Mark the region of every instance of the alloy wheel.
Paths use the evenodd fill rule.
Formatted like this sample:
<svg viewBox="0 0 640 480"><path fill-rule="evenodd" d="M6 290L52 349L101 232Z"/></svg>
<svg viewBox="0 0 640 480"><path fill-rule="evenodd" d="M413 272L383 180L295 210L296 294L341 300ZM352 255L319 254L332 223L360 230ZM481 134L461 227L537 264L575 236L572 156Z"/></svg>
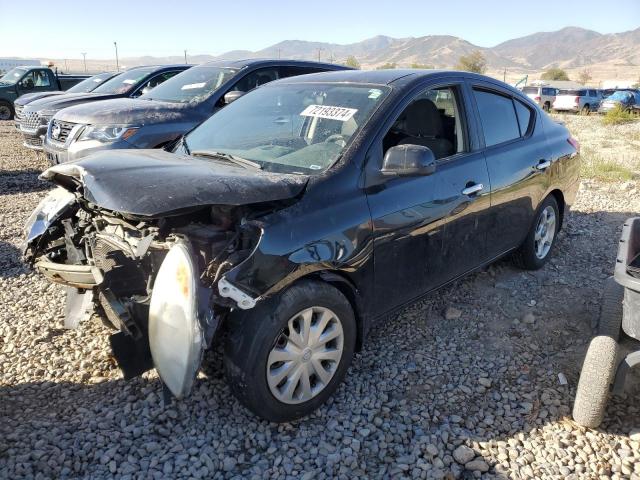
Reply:
<svg viewBox="0 0 640 480"><path fill-rule="evenodd" d="M310 400L326 388L336 372L341 361L344 345L344 333L340 320L334 312L327 308L315 306L303 310L289 319L286 327L282 330L269 354L267 362L267 379L270 390L276 399L286 404L298 404Z"/></svg>
<svg viewBox="0 0 640 480"><path fill-rule="evenodd" d="M540 259L544 259L549 252L553 243L556 231L556 214L554 208L551 206L547 206L540 214L536 227L534 238L534 247L536 256Z"/></svg>
<svg viewBox="0 0 640 480"><path fill-rule="evenodd" d="M11 117L11 111L9 107L4 105L0 105L0 120L9 120Z"/></svg>

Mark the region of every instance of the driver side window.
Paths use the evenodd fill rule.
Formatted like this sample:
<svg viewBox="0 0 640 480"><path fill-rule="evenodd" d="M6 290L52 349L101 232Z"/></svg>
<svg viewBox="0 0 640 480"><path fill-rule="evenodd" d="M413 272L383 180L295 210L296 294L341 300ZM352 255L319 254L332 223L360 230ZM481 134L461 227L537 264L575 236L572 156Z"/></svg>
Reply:
<svg viewBox="0 0 640 480"><path fill-rule="evenodd" d="M278 79L279 77L279 72L277 67L270 67L256 70L248 74L239 80L230 90L233 91L238 91L247 92L259 86Z"/></svg>
<svg viewBox="0 0 640 480"><path fill-rule="evenodd" d="M458 90L453 85L426 90L417 95L398 117L383 139L383 149L384 153L393 146L409 144L425 146L431 149L437 159L444 158L465 151Z"/></svg>

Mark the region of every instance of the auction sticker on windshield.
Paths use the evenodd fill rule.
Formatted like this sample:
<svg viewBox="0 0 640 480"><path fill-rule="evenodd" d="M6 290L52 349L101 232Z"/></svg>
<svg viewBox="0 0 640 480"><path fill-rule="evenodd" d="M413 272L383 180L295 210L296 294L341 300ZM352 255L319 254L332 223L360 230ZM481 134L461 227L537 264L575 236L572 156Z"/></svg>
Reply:
<svg viewBox="0 0 640 480"><path fill-rule="evenodd" d="M202 83L198 83L183 85L181 88L181 90L197 89L203 88L206 84L206 82L200 82Z"/></svg>
<svg viewBox="0 0 640 480"><path fill-rule="evenodd" d="M329 119L337 120L345 122L352 118L353 116L358 110L350 108L326 105L309 105L299 114L302 116L306 116Z"/></svg>

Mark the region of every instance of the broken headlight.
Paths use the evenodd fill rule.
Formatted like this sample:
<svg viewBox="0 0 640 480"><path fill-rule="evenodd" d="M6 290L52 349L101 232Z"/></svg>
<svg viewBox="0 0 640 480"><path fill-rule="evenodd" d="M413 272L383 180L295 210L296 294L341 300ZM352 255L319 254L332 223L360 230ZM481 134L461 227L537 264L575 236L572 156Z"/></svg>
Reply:
<svg viewBox="0 0 640 480"><path fill-rule="evenodd" d="M29 243L46 232L51 224L68 206L74 202L75 198L74 194L60 187L58 187L50 192L38 205L29 217L23 229L24 237L22 248L24 253Z"/></svg>
<svg viewBox="0 0 640 480"><path fill-rule="evenodd" d="M76 141L95 140L105 143L113 142L121 139L125 140L136 134L139 127L135 126L117 125L89 125L84 128Z"/></svg>
<svg viewBox="0 0 640 480"><path fill-rule="evenodd" d="M155 368L168 389L178 398L185 396L190 390L200 365L204 346L203 334L198 317L197 300L198 278L194 259L187 245L179 242L170 249L160 267L154 283L149 312L149 345Z"/></svg>

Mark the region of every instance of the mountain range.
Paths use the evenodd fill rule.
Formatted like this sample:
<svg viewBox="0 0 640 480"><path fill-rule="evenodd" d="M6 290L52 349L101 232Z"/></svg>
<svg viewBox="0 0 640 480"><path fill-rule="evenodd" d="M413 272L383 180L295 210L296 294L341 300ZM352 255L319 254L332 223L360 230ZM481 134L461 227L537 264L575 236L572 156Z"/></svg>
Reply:
<svg viewBox="0 0 640 480"><path fill-rule="evenodd" d="M307 59L320 59L324 61L344 62L348 56L354 56L364 68L374 68L386 63L394 63L399 67L407 67L413 64L431 65L437 68L452 68L461 56L479 49L484 55L490 69L514 68L520 70L540 70L552 67L573 68L599 64L606 64L634 67L640 65L640 28L622 33L604 34L577 27L567 27L557 31L536 33L507 41L490 48L477 46L459 37L444 35L430 35L418 37L396 38L381 35L351 44L342 44L296 40L286 40L258 51L234 50L217 56L207 55L189 56L188 62L195 63L219 59L238 59L252 57ZM122 59L128 65L138 64L184 62L184 57L139 57Z"/></svg>

